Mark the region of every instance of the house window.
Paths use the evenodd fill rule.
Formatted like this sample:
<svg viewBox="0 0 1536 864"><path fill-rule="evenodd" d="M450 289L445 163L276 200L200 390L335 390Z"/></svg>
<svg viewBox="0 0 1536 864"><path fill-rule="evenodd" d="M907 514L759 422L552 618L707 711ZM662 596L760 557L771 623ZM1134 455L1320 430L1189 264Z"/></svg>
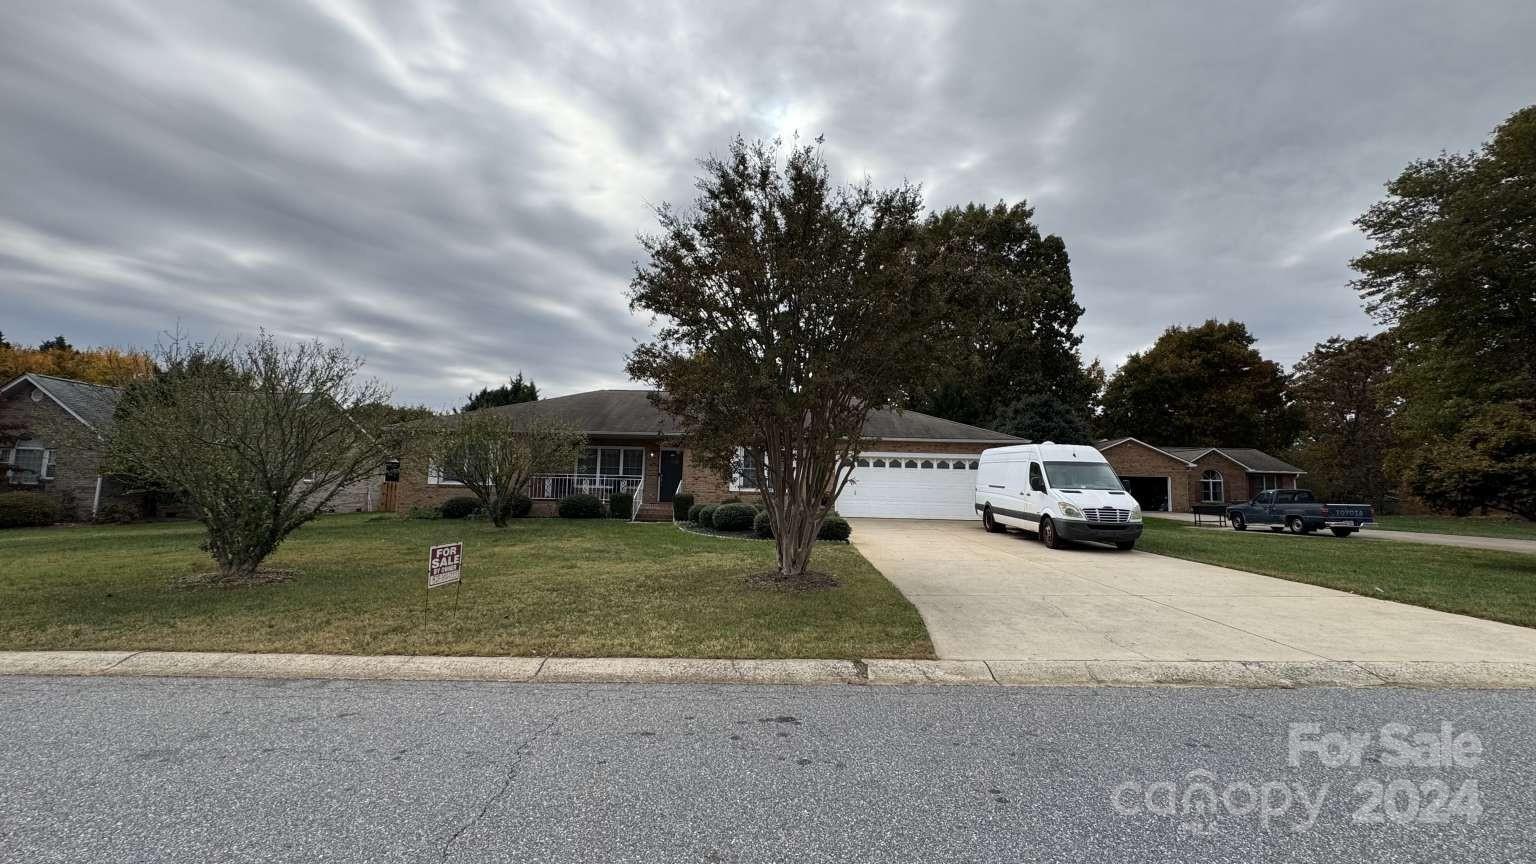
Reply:
<svg viewBox="0 0 1536 864"><path fill-rule="evenodd" d="M644 470L644 447L586 447L579 459L574 473L585 476L642 477Z"/></svg>
<svg viewBox="0 0 1536 864"><path fill-rule="evenodd" d="M736 491L752 491L759 489L759 482L758 469L751 453L742 448L738 448L731 469L731 474L729 488Z"/></svg>
<svg viewBox="0 0 1536 864"><path fill-rule="evenodd" d="M56 475L56 467L53 450L37 447L18 447L0 452L6 458L2 460L10 467L7 478L10 483L20 485L36 485L42 481L54 479Z"/></svg>
<svg viewBox="0 0 1536 864"><path fill-rule="evenodd" d="M1220 472L1209 468L1202 473L1200 481L1202 503L1220 503L1225 501L1224 492L1224 480Z"/></svg>
<svg viewBox="0 0 1536 864"><path fill-rule="evenodd" d="M428 485L464 485L450 468L445 468L442 464L434 463L428 469Z"/></svg>
<svg viewBox="0 0 1536 864"><path fill-rule="evenodd" d="M1261 491L1272 491L1281 488L1280 479L1278 475L1269 474L1253 475Z"/></svg>

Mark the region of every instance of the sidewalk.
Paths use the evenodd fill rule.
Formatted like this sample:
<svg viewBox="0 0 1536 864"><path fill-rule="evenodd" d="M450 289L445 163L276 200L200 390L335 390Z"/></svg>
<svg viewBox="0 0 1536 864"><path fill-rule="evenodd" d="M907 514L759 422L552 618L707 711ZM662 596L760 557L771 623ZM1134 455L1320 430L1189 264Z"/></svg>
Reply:
<svg viewBox="0 0 1536 864"><path fill-rule="evenodd" d="M672 658L589 658L370 656L188 652L40 651L36 652L0 652L0 675L31 676L256 678L265 679L493 681L527 683L878 685L1081 686L1203 686L1249 688L1354 687L1386 686L1440 688L1536 689L1536 663L1467 662L1219 661L1086 661L744 660Z"/></svg>

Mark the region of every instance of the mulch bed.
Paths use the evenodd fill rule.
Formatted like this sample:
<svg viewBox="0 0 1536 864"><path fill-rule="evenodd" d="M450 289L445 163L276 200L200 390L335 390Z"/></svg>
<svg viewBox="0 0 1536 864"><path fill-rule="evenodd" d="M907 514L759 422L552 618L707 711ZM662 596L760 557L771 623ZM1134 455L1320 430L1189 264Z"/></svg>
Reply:
<svg viewBox="0 0 1536 864"><path fill-rule="evenodd" d="M200 589L204 588L231 589L294 581L301 575L299 570L285 569L259 569L250 578L239 580L222 579L217 571L178 576L172 579L172 589Z"/></svg>

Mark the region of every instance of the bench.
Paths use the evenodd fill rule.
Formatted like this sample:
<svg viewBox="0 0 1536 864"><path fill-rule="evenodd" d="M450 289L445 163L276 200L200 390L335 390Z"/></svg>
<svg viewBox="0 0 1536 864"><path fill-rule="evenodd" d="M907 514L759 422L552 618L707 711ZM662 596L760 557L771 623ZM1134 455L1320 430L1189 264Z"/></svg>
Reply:
<svg viewBox="0 0 1536 864"><path fill-rule="evenodd" d="M1196 526L1202 524L1202 517L1208 520L1214 517L1219 525L1226 526L1228 522L1227 515L1227 506L1223 504L1197 504L1193 506Z"/></svg>

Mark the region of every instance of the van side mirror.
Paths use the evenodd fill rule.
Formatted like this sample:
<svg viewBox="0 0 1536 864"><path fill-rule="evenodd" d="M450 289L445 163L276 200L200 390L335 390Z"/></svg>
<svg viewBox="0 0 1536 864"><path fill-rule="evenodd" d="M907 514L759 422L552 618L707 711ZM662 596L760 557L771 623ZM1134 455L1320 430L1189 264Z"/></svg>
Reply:
<svg viewBox="0 0 1536 864"><path fill-rule="evenodd" d="M1041 492L1047 492L1043 479L1038 476L1031 476L1030 481L1030 487L1032 491Z"/></svg>

